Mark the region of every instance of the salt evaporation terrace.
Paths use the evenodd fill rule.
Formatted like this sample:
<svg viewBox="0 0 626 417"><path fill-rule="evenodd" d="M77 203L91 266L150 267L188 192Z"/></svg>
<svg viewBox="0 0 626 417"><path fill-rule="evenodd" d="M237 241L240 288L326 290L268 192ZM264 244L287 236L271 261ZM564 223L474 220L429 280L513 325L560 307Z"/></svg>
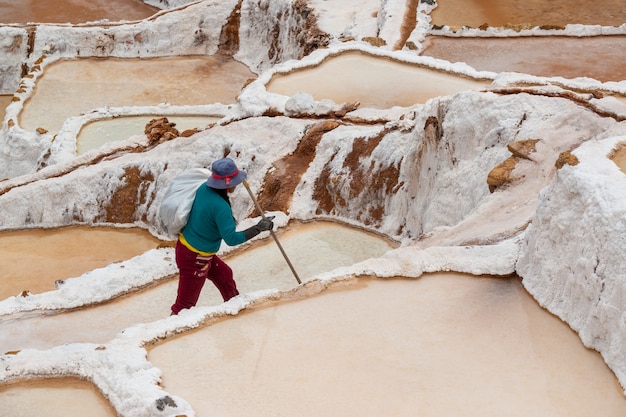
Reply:
<svg viewBox="0 0 626 417"><path fill-rule="evenodd" d="M433 415L625 415L625 277L619 263L624 250L624 98L623 53L612 50L626 32L623 6L609 1L600 12L556 2L549 13L533 14L540 2L519 9L512 1L489 11L480 1L463 3L463 16L478 20L458 22L459 1L371 2L169 2L170 8L144 20L59 24L5 24L0 29L4 50L0 94L9 94L0 145L0 233L59 233L124 232L159 247L115 261L90 259L47 292L21 292L0 302L2 340L0 405L18 415L124 415ZM242 296L222 304L209 287L201 305L176 317L166 317L176 278L171 245L155 218L166 184L178 173L228 153L247 170L262 207L277 214L279 233L302 271L306 283L298 287L270 241L262 238L243 248L223 248L244 290ZM144 61L183 62L190 57L243 64L255 75L227 78L235 100L221 100L197 84L198 70L180 73L185 82L174 85L166 71L144 70L146 83L156 80L153 104L130 99L127 103L92 102L93 108L74 109L43 127L43 111L31 112L33 123L25 128L28 112L52 99L43 83L56 65L126 62L140 74ZM83 153L76 139L92 126L131 117L188 117L199 124L186 135L151 140L133 127L112 127L112 141L99 139ZM243 228L258 215L241 189L232 201ZM9 243L0 254L2 260L29 256ZM90 91L88 81L55 100L64 101ZM520 56L488 52L503 41ZM120 72L95 75L112 89ZM121 241L110 236L97 244L107 253ZM27 283L49 285L59 277L42 276ZM168 88L183 94L180 104L165 95ZM553 47L554 62L537 59ZM577 57L558 55L578 47ZM329 218L352 228L322 222ZM52 404L52 398L72 398Z"/></svg>

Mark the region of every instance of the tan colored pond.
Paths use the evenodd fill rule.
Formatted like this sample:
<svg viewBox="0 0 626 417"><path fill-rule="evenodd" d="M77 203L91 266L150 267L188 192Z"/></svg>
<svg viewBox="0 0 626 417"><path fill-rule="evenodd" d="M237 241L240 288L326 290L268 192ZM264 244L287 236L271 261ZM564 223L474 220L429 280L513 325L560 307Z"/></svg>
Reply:
<svg viewBox="0 0 626 417"><path fill-rule="evenodd" d="M143 59L85 59L63 60L49 65L38 80L33 94L24 105L20 118L20 126L29 131L35 131L39 126L51 132L58 132L66 119L100 107L147 106L168 103L172 105L196 105L218 103L227 104L236 103L236 98L245 82L255 76L246 66L234 60L216 56L203 56L201 57L180 57ZM49 103L63 103L63 106L50 106Z"/></svg>
<svg viewBox="0 0 626 417"><path fill-rule="evenodd" d="M614 163L625 173L626 173L626 144L622 144L625 146L622 146L613 154L611 158Z"/></svg>
<svg viewBox="0 0 626 417"><path fill-rule="evenodd" d="M161 242L143 229L124 229L97 227L73 226L64 228L11 231L0 232L0 263L3 267L0 271L0 300L17 295L24 291L39 293L54 290L56 280L80 276L85 272L133 257L158 246Z"/></svg>
<svg viewBox="0 0 626 417"><path fill-rule="evenodd" d="M146 124L156 117L153 116L128 116L111 119L101 120L86 124L80 131L77 137L77 153L80 154L99 147L106 143L119 140L123 140L135 135L143 135ZM222 117L200 116L168 116L168 121L175 124L175 128L181 133L188 129L192 129L197 128L201 129L212 123L216 123Z"/></svg>
<svg viewBox="0 0 626 417"><path fill-rule="evenodd" d="M149 360L163 371L163 388L189 401L199 416L307 416L332 415L441 417L447 415L480 416L623 417L626 413L626 396L598 353L585 348L569 327L536 304L516 278L475 277L453 273L437 273L414 279L377 280L364 278L314 297L260 307L150 347ZM29 131L41 126L55 133L65 119L97 107L131 105L232 103L246 81L256 76L239 63L206 57L184 57L148 60L65 60L47 67L21 117L20 124ZM1 232L0 237L1 290L0 300L27 289L37 293L54 289L54 281L136 256L160 243L147 233L115 229L113 234L98 234L107 229L74 227L45 231ZM337 102L361 101L363 107L407 106L468 89L481 89L489 84L385 59L344 54L313 68L275 77L267 91L290 95L305 89L317 99L331 98ZM623 58L614 52L622 48L624 37L568 39L446 39L430 36L425 54L452 61L464 61L479 70L524 72L537 75L588 76L601 80L625 79ZM176 279L169 280L100 305L48 316L34 313L26 317L10 317L0 323L0 353L29 347L43 349L74 342L105 343L127 326L166 318L176 290ZM441 0L432 15L434 25L564 25L568 23L619 25L626 21L623 0L611 0L598 4L579 0L531 1ZM295 227L279 236L302 278L381 254L392 247L386 240L352 229L318 223ZM22 382L0 386L0 409L12 416L114 416L115 412L92 384L70 378ZM234 270L241 293L270 288L291 289L297 284L272 241L267 240L225 258ZM93 19L134 19L124 8L142 1L38 1L36 7L28 1L0 0L0 20L32 16L44 5L46 15L28 20L52 19L56 7L67 16L87 6L104 8L109 15ZM218 292L208 282L198 305L215 305L221 302ZM624 153L619 151L613 160L624 170ZM90 146L98 146L99 132ZM45 246L46 254L32 249Z"/></svg>
<svg viewBox="0 0 626 417"><path fill-rule="evenodd" d="M464 62L478 70L501 72L517 72L546 77L561 76L566 78L589 77L602 81L620 81L626 79L626 56L614 52L621 50L626 40L625 36L555 37L465 38L450 38L430 35L425 41L423 55L431 56L453 62ZM456 27L466 26L476 28L482 25L497 27L509 26L517 29L537 27L564 27L569 24L620 26L626 21L626 8L621 0L603 1L601 7L594 3L581 0L559 0L553 1L533 0L522 2L515 0L496 1L492 0L447 0L438 3L430 15L433 25Z"/></svg>
<svg viewBox="0 0 626 417"><path fill-rule="evenodd" d="M437 6L430 15L432 19L432 24L438 25L479 27L484 24L494 27L510 25L539 26L558 26L563 27L569 24L619 26L626 21L626 9L622 0L605 0L600 4L583 0L530 0L526 1L512 0L446 0L437 2Z"/></svg>
<svg viewBox="0 0 626 417"><path fill-rule="evenodd" d="M87 2L83 0L0 0L0 23L82 23L102 20L106 19L110 21L135 20L141 20L151 16L161 9L150 6L139 0L96 0Z"/></svg>
<svg viewBox="0 0 626 417"><path fill-rule="evenodd" d="M364 107L384 109L396 106L409 106L425 102L434 97L449 95L466 90L481 90L490 84L491 80L479 81L434 70L419 66L356 52L350 52L330 57L317 66L274 76L266 87L269 92L291 96L299 92L307 92L317 100L330 99L338 103L351 103L357 101Z"/></svg>
<svg viewBox="0 0 626 417"><path fill-rule="evenodd" d="M568 326L544 310L525 292L517 278L474 277L453 273L436 273L416 279L374 280L362 279L352 285L293 302L285 302L241 314L160 344L149 351L149 360L163 371L164 389L187 399L200 417L219 416L399 416L419 415L425 417L453 416L482 417L488 415L517 416L586 417L592 415L619 417L626 415L626 400L615 378L597 353L585 348Z"/></svg>
<svg viewBox="0 0 626 417"><path fill-rule="evenodd" d="M47 349L68 343L106 343L115 337L120 331L137 323L148 323L168 317L177 292L177 277L102 304L61 313L45 315L34 313L24 317L0 319L0 353L26 348ZM280 242L303 281L319 273L326 272L338 267L349 266L371 257L378 257L392 248L391 243L377 235L331 222L291 225L289 230L280 234ZM269 238L224 258L233 270L239 291L243 294L270 288L289 290L297 286L296 280L273 240ZM112 259L112 254L119 254L118 260L128 259L141 249L140 238L135 245L130 237L114 233L107 235L96 233L98 229L93 229L94 234L77 235L70 229L59 229L54 241L41 242L45 247L54 245L54 251L46 255L60 265L80 263L82 247L95 247L93 254L99 253ZM207 281L197 306L219 305L223 302L219 293L211 283ZM25 242L15 249L12 257L22 259L31 252L33 240L41 241L25 232L22 238ZM50 269L50 262L30 262L23 266L22 275L30 276L37 275L38 268L46 266Z"/></svg>
<svg viewBox="0 0 626 417"><path fill-rule="evenodd" d="M32 380L0 386L0 404L2 404L3 415L14 417L39 417L43 416L50 417L112 417L116 415L115 410L94 385L86 381L65 377L56 379Z"/></svg>
<svg viewBox="0 0 626 417"><path fill-rule="evenodd" d="M0 95L0 123L3 121L6 114L6 110L7 106L11 103L13 96L11 95Z"/></svg>
<svg viewBox="0 0 626 417"><path fill-rule="evenodd" d="M429 36L424 44L423 54L452 62L464 62L480 71L507 72L519 72L539 76L552 77L559 76L567 78L590 77L603 82L626 80L626 55L613 52L621 50L626 41L626 36L585 37L553 37L485 38L453 38L438 36Z"/></svg>

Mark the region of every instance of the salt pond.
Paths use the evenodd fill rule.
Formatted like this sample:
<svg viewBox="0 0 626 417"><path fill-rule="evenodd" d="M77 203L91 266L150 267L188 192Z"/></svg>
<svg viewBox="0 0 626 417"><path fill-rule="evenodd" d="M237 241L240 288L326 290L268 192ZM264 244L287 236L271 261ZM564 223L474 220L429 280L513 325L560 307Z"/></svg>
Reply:
<svg viewBox="0 0 626 417"><path fill-rule="evenodd" d="M167 317L176 294L177 279L168 279L160 284L128 295L107 303L57 314L29 314L24 317L0 317L0 332L5 336L0 341L0 352L27 348L46 349L67 343L104 343L114 338L116 334L135 323L150 322ZM280 241L297 271L303 280L341 266L348 266L368 258L379 256L392 248L390 242L378 236L334 223L317 223L289 227L289 231L280 237ZM264 244L257 244L235 255L225 257L234 272L239 291L245 293L271 288L287 290L296 286L297 282L273 241L267 238ZM59 261L71 262L71 253L77 258L81 252L75 245L91 246L83 239L77 241L72 230L59 229L56 236L55 252L51 253ZM126 250L128 256L132 255L127 237L112 231L108 236L94 234L91 238L98 242L95 246L99 252L107 254ZM198 306L218 305L223 302L218 292L210 282L204 287ZM33 271L24 266L20 275L35 273L40 277L39 268L46 262L29 262ZM30 253L32 245L24 245L12 254L16 259L22 259ZM23 231L21 236L25 242L29 232ZM139 246L132 249L137 253ZM58 253L68 253L64 257Z"/></svg>
<svg viewBox="0 0 626 417"><path fill-rule="evenodd" d="M150 6L139 0L98 0L86 2L78 0L45 0L29 1L1 0L0 5L0 23L28 23L32 22L53 23L81 23L106 20L113 21L141 20L149 17L161 9Z"/></svg>
<svg viewBox="0 0 626 417"><path fill-rule="evenodd" d="M165 390L189 401L199 416L318 416L322 415L359 416L416 416L435 417L461 414L468 417L480 417L484 415L578 417L593 415L620 417L626 412L626 399L615 379L598 354L585 348L568 326L541 308L526 292L517 278L474 277L453 273L428 274L416 280L403 279L377 280L360 279L313 297L261 307L159 344L149 351L149 361L162 370Z"/></svg>
<svg viewBox="0 0 626 417"><path fill-rule="evenodd" d="M13 96L9 95L0 95L0 121L4 120L4 118L6 114L6 109L7 107L11 102Z"/></svg>
<svg viewBox="0 0 626 417"><path fill-rule="evenodd" d="M155 117L151 116L126 116L112 119L105 119L89 123L83 126L76 139L77 145L77 154L81 154L92 149L95 149L106 143L123 140L135 135L143 135L145 127ZM175 123L175 127L181 134L184 130L197 128L200 129L206 128L209 124L216 123L222 117L200 116L168 116L168 122Z"/></svg>
<svg viewBox="0 0 626 417"><path fill-rule="evenodd" d="M11 417L39 417L43 415L47 417L112 417L116 415L115 411L104 397L90 382L65 377L64 378L41 380L32 380L6 385L0 387L0 401L4 412L10 412Z"/></svg>
<svg viewBox="0 0 626 417"><path fill-rule="evenodd" d="M199 415L412 415L437 416L464 413L469 416L488 415L625 416L626 404L623 392L598 354L584 347L574 332L528 297L517 278L478 277L441 273L416 279L373 280L361 278L313 297L261 306L150 347L149 359L163 371L164 389L189 401ZM29 131L41 126L55 133L66 118L104 106L179 104L232 103L247 79L255 76L243 66L223 67L228 83L207 79L206 58L181 58L147 59L70 60L48 65L19 121ZM327 60L320 66L274 77L267 90L289 95L302 90L340 102L360 101L363 107L385 108L408 105L469 88L480 89L489 84L384 59L347 54ZM35 348L44 349L68 343L105 343L130 326L166 318L176 287L175 278L165 278L162 282L103 304L51 315L35 312L0 319L1 351ZM575 46L597 50L611 59L589 53L584 60L576 58L548 63L556 75L582 74L600 79L623 79L620 56L616 67L596 64L613 60L616 38L553 40L538 47L543 40L456 40L461 51L446 40L434 40L425 54L455 61L465 61L479 69L533 72L523 64L538 69L543 60L562 48L571 57L582 56ZM599 9L592 3L550 2L555 14L541 12L539 0L527 2L449 1L441 3L432 14L435 24L459 25L554 24L581 23L621 25L624 21L622 0L610 0ZM389 250L389 242L350 229L337 231L335 225L310 224L279 235L301 276L306 277ZM17 415L93 415L114 415L108 403L87 383L67 379L15 383L0 388L0 407ZM292 289L296 282L270 240L227 256L243 293L269 288ZM93 236L98 242L70 249L71 237L54 244L59 262L92 246L109 253L109 245L125 250L105 263L132 257L136 248L128 249L115 238ZM55 280L75 276L98 265L91 265L45 280L47 287L39 289L20 280L11 294L28 289L36 292L48 290ZM209 282L200 301L201 306L220 304L221 300ZM503 60L501 51L490 56L484 51L502 43L513 52ZM21 260L32 255L32 240L24 238L25 246L14 256ZM62 270L47 260L20 266L47 265L49 270ZM72 397L47 409L53 397ZM40 281L43 272L21 272ZM219 86L227 89L209 97ZM103 131L118 129L104 123ZM622 166L620 153L613 160ZM129 132L120 127L120 138ZM602 74L597 67L610 68ZM65 106L49 106L63 101Z"/></svg>
<svg viewBox="0 0 626 417"><path fill-rule="evenodd" d="M584 37L580 38L556 36L507 38L457 38L437 36L429 36L424 43L424 55L455 62L464 62L480 71L505 72L517 72L546 77L563 77L568 78L589 77L603 82L626 80L626 55L613 52L619 50L626 41L624 36Z"/></svg>
<svg viewBox="0 0 626 417"><path fill-rule="evenodd" d="M158 246L161 242L144 230L100 227L73 226L64 228L9 231L0 232L0 258L2 262L2 269L0 273L0 300L25 292L40 293L56 289L54 281L79 276L88 271L135 256Z"/></svg>
<svg viewBox="0 0 626 417"><path fill-rule="evenodd" d="M612 160L625 174L626 172L626 146L623 146L617 150L612 156Z"/></svg>
<svg viewBox="0 0 626 417"><path fill-rule="evenodd" d="M173 105L200 105L210 103L218 103L227 104L234 103L243 85L251 78L256 77L246 66L234 60L216 56L199 56L144 59L118 59L114 58L62 60L45 67L43 74L37 81L35 90L31 98L24 104L24 108L20 115L20 126L29 131L33 131L40 127L50 132L58 132L65 120L70 117L102 107L151 106L166 103ZM49 103L63 103L63 106L50 106Z"/></svg>
<svg viewBox="0 0 626 417"><path fill-rule="evenodd" d="M543 0L530 0L522 2L515 0L446 0L437 2L437 6L430 15L434 25L447 25L457 27L463 26L478 27L484 24L494 27L500 27L510 25L518 25L526 27L539 26L552 26L563 27L569 24L620 26L626 21L626 11L622 0L606 0L602 2L601 7L591 2L575 0L560 0L547 2Z"/></svg>
<svg viewBox="0 0 626 417"><path fill-rule="evenodd" d="M479 81L460 76L445 73L419 66L360 53L353 52L327 58L321 65L274 76L267 86L269 92L291 96L302 91L309 93L317 100L331 99L337 103L347 103L360 102L362 107L385 109L395 106L409 106L419 103L423 103L432 98L471 89L478 90L483 89L490 84L490 80Z"/></svg>
<svg viewBox="0 0 626 417"><path fill-rule="evenodd" d="M585 348L568 326L541 308L525 291L517 278L479 277L453 273L434 273L415 279L373 280L363 276L337 284L317 296L262 304L233 317L169 339L149 348L148 359L163 372L164 389L189 401L199 416L261 415L259 416L341 414L405 416L418 410L425 416L440 416L464 409L470 417L496 412L514 416L538 415L547 412L554 416L586 416L593 412L609 417L624 415L626 400L615 378L597 353ZM106 343L123 329L136 323L151 322L166 317L177 287L175 278L104 304L53 315L32 314L3 319L0 325L3 337L1 350L32 348L44 349L68 343ZM301 277L307 279L315 274L382 254L394 246L380 237L333 223L315 223L292 226L278 237ZM94 389L65 382L43 380L7 386L0 391L0 406L25 416L38 415L48 398L58 392L72 395L72 401L55 405L55 411L67 416L79 415L85 407L94 407L96 415L113 415ZM271 287L287 290L297 285L273 241L265 239L227 256L243 293ZM198 305L216 305L222 302L216 290L208 282ZM98 245L104 252L119 245L115 233ZM61 249L71 238L58 243Z"/></svg>

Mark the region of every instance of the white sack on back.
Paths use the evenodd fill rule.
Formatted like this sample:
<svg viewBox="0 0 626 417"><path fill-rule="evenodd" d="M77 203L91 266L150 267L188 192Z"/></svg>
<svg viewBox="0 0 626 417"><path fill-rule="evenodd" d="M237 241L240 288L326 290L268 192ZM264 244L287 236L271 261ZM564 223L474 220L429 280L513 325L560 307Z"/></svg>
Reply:
<svg viewBox="0 0 626 417"><path fill-rule="evenodd" d="M196 192L201 185L204 184L211 174L210 170L203 168L193 168L175 177L165 194L159 209L159 220L162 227L170 238L176 239L180 231L186 225L195 197Z"/></svg>

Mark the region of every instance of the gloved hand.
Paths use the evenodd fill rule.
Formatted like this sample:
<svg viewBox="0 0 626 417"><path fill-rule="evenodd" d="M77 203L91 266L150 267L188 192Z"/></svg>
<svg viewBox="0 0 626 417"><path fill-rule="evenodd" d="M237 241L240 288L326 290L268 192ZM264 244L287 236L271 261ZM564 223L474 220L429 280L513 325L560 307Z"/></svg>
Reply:
<svg viewBox="0 0 626 417"><path fill-rule="evenodd" d="M276 217L274 216L266 216L265 218L260 220L257 224L256 226L261 230L259 231L268 231L273 229L274 225L272 220Z"/></svg>
<svg viewBox="0 0 626 417"><path fill-rule="evenodd" d="M261 220L255 225L243 231L247 241L254 237L260 233L264 231L272 230L274 225L272 221L276 216L268 216Z"/></svg>

